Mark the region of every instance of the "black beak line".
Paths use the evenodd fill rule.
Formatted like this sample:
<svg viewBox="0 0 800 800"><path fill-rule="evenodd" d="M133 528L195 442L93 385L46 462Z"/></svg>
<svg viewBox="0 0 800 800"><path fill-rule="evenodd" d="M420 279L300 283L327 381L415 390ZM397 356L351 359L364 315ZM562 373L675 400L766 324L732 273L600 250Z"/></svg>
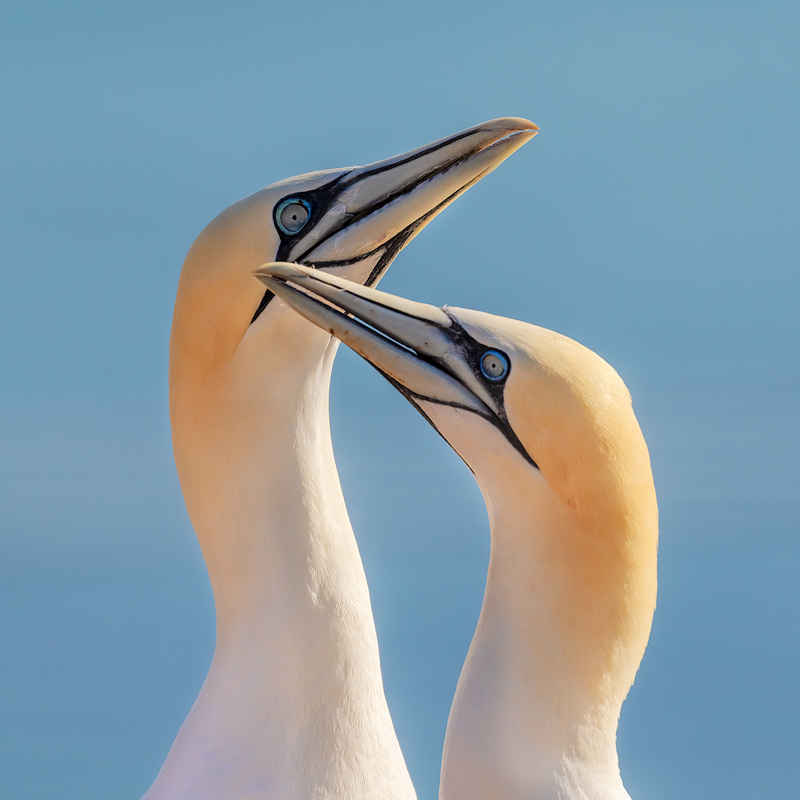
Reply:
<svg viewBox="0 0 800 800"><path fill-rule="evenodd" d="M433 178L470 158L485 148L475 148L468 153L419 178L412 183L378 200L374 204L348 219L299 256L295 262L312 268L327 269L350 265L366 259L381 251L382 255L365 282L366 287L374 285L386 271L394 259L419 227L481 179L482 174L477 176L414 221L390 239L371 250L348 259L316 262L304 260L315 249L328 239L361 220L405 194L409 193L422 183ZM265 309L274 295L268 288L250 322L251 326ZM285 260L291 247L291 242L282 242L276 260ZM359 176L359 180L397 166L391 165ZM352 180L342 184L341 177L334 182L340 191L356 182ZM444 144L449 144L461 137L455 137ZM416 158L423 154L418 154L412 158Z"/></svg>
<svg viewBox="0 0 800 800"><path fill-rule="evenodd" d="M291 262L310 267L324 269L349 265L366 259L382 251L382 255L365 282L365 286L372 286L383 274L396 256L419 227L477 182L497 164L488 167L392 237L370 251L339 261L316 261L308 257L325 242L345 229L359 222L427 182L499 144L519 136L530 135L531 129L520 128L510 130L488 141L484 140L424 173L375 201L369 206L346 218ZM328 184L312 192L316 214L312 212L311 227L297 235L307 235L339 195L362 180L412 162L475 134L480 126L475 126L398 160L378 163L374 168L362 171L356 168L339 176ZM283 237L275 261L288 261L290 252L296 241L296 237ZM251 320L251 326L269 304L273 294L267 289Z"/></svg>
<svg viewBox="0 0 800 800"><path fill-rule="evenodd" d="M443 309L450 322L446 325L422 319L402 309L382 302L375 298L368 299L371 304L407 318L421 325L434 325L452 344L452 348L469 367L476 380L481 381L489 392L495 408L489 407L442 358L425 353L423 349L403 340L397 333L376 320L365 321L357 312L347 306L346 297L350 292L344 290L337 300L316 295L313 286L303 285L301 289L289 279L272 274L268 276L286 302L293 306L292 298L315 305L323 315L332 315L345 321L348 326L357 328L372 338L378 337L385 347L403 350L407 357L423 362L457 383L470 396L470 404L417 393L380 367L366 356L361 355L404 396L442 436L435 424L419 405L421 401L458 408L477 414L496 427L527 462L538 470L538 465L529 454L509 423L504 406L502 385L485 383L480 374L479 358L489 347L474 339L447 310ZM325 330L326 325L313 317L307 317ZM335 335L332 328L326 328Z"/></svg>

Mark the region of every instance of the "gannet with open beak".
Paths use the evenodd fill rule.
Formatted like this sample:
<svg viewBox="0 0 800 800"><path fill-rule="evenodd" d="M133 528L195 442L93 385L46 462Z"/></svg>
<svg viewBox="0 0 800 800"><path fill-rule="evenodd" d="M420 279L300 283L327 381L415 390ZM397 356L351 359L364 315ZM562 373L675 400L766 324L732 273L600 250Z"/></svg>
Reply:
<svg viewBox="0 0 800 800"><path fill-rule="evenodd" d="M170 410L176 463L185 500L212 582L217 618L217 642L209 674L146 799L241 800L253 798L414 798L414 793L387 708L380 671L377 642L365 577L342 497L331 446L328 412L329 379L337 342L305 322L256 282L251 273L264 261L279 258L338 272L363 283L376 283L401 248L441 210L533 136L538 128L526 120L507 118L487 122L404 155L364 167L314 173L275 184L228 208L206 227L191 248L180 275L170 346Z"/></svg>
<svg viewBox="0 0 800 800"><path fill-rule="evenodd" d="M257 271L263 283L303 315L342 340L369 361L401 391L467 463L483 492L491 527L490 562L480 618L458 684L446 731L440 791L443 800L621 800L628 797L619 773L615 736L621 705L630 688L648 640L656 596L657 507L647 447L632 410L630 394L616 372L596 354L565 336L522 322L473 311L420 304L290 265L274 264Z"/></svg>

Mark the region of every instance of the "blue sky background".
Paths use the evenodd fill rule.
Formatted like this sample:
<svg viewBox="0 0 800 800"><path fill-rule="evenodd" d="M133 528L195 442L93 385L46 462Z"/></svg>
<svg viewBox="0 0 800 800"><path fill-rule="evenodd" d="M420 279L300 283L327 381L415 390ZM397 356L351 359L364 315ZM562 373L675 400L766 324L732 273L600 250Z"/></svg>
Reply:
<svg viewBox="0 0 800 800"><path fill-rule="evenodd" d="M800 6L795 2L421 3L25 3L0 1L0 266L0 638L0 797L137 798L149 787L205 675L213 647L213 603L172 464L166 396L167 343L179 266L194 237L218 211L270 182L311 170L361 164L402 152L495 116L520 115L536 121L542 133L428 227L397 260L381 288L430 302L478 308L548 326L581 340L616 366L629 385L651 451L661 507L660 596L650 648L621 719L620 749L623 777L634 798L786 798L796 793L800 663L798 501L799 399L800 131ZM480 605L488 548L485 511L467 470L392 389L351 353L341 352L335 368L332 411L337 461L370 581L390 704L420 798L435 798L442 738L452 693Z"/></svg>

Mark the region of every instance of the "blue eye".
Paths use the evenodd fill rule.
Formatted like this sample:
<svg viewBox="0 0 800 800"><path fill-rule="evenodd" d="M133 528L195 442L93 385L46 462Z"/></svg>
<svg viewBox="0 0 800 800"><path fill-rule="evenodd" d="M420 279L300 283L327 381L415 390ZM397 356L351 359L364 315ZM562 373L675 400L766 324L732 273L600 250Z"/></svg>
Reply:
<svg viewBox="0 0 800 800"><path fill-rule="evenodd" d="M509 364L507 357L498 351L494 350L489 350L484 353L480 360L480 365L481 373L489 380L493 382L497 382L503 379L508 374Z"/></svg>
<svg viewBox="0 0 800 800"><path fill-rule="evenodd" d="M288 198L279 203L275 211L275 220L278 227L282 232L289 235L293 235L299 232L305 225L310 217L311 207L308 202L300 198Z"/></svg>

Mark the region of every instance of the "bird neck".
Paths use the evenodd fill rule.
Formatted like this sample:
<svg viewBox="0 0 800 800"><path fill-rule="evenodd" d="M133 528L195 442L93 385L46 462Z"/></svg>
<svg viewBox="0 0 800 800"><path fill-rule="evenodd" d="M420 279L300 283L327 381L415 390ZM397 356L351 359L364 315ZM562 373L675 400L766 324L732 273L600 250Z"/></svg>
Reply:
<svg viewBox="0 0 800 800"><path fill-rule="evenodd" d="M228 788L219 770L220 763L234 764L239 777L261 787L267 773L277 796L299 796L318 786L326 791L409 798L414 796L389 715L382 684L377 641L365 576L342 496L331 445L328 410L328 389L336 343L275 300L263 324L251 327L230 361L221 366L202 363L202 354L182 353L174 335L171 359L171 412L176 462L187 506L203 552L213 589L217 615L217 645L208 679L171 752L166 773L203 775L208 787Z"/></svg>
<svg viewBox="0 0 800 800"><path fill-rule="evenodd" d="M511 470L507 464L477 476L487 504L491 528L491 551L485 593L479 621L458 685L447 728L442 770L441 799L450 800L496 796L514 800L576 800L590 796L596 800L620 800L628 797L620 778L616 748L616 732L621 706L635 675L649 632L655 595L642 590L641 572L656 567L654 546L651 560L630 555L627 540L638 537L637 531L601 529L609 521L597 520L592 528L577 520L574 510L552 491L540 472L520 460Z"/></svg>
<svg viewBox="0 0 800 800"><path fill-rule="evenodd" d="M186 504L203 552L215 596L219 645L224 648L231 633L252 624L263 628L266 612L277 604L299 602L298 591L308 597L321 589L316 582L334 575L339 564L357 558L333 458L328 417L328 391L335 344L327 335L318 336L301 320L291 327L280 309L270 309L277 314L261 331L248 331L230 361L222 365L188 371L177 365L171 376L171 414L176 462ZM328 570L318 571L334 555Z"/></svg>

